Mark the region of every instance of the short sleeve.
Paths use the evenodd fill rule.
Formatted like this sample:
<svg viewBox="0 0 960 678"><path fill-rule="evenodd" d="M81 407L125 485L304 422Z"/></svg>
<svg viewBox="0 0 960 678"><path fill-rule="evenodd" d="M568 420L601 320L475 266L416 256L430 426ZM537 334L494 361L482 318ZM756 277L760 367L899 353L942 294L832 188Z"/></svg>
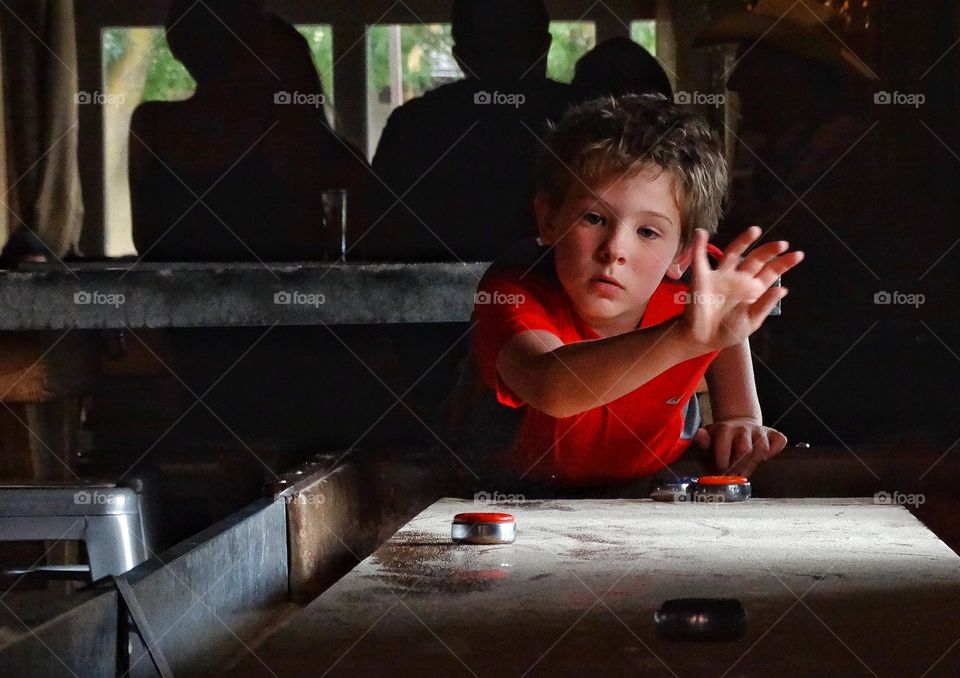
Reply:
<svg viewBox="0 0 960 678"><path fill-rule="evenodd" d="M557 321L551 314L546 292L539 285L522 283L515 274L503 273L482 280L476 294L473 317L472 351L481 382L495 392L498 402L509 407L520 407L527 404L504 383L497 372L496 363L501 349L512 337L527 331L542 330L561 336Z"/></svg>

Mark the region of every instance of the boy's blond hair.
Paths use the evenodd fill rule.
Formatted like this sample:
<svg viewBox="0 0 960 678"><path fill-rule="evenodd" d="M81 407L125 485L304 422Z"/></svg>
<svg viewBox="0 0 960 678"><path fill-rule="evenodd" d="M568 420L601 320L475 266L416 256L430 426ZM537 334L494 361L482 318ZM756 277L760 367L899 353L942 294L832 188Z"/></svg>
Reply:
<svg viewBox="0 0 960 678"><path fill-rule="evenodd" d="M570 108L559 124L550 127L539 159L537 173L537 190L545 195L552 206L558 208L575 182L593 186L611 176L633 176L652 164L672 173L681 217L681 247L690 243L695 227L716 233L727 187L727 169L721 143L703 119L676 106L661 95L626 95L592 100Z"/></svg>

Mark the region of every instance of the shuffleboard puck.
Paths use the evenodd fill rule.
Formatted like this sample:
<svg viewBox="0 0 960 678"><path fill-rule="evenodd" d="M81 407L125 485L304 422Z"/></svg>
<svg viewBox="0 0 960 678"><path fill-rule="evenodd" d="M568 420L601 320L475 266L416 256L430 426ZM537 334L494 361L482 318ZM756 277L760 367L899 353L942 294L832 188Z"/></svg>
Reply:
<svg viewBox="0 0 960 678"><path fill-rule="evenodd" d="M751 496L751 484L747 478L740 476L724 475L726 476L700 476L692 493L694 501L707 502L737 502L744 501Z"/></svg>
<svg viewBox="0 0 960 678"><path fill-rule="evenodd" d="M454 543L463 544L505 544L514 542L516 532L516 523L513 515L505 513L472 512L456 514L453 520L451 530L451 536Z"/></svg>

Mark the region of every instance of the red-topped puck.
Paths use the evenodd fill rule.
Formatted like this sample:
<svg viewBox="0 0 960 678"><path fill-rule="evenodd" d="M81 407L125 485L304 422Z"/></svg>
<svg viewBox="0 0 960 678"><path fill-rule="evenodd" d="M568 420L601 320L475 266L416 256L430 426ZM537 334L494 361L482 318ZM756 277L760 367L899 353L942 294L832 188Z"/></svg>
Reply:
<svg viewBox="0 0 960 678"><path fill-rule="evenodd" d="M723 476L700 476L693 492L693 501L698 502L740 502L750 498L752 491L751 483L746 477L731 475Z"/></svg>
<svg viewBox="0 0 960 678"><path fill-rule="evenodd" d="M478 544L505 544L514 542L516 531L516 525L514 516L506 513L490 512L469 512L455 515L452 522L451 535L452 539L455 543Z"/></svg>
<svg viewBox="0 0 960 678"><path fill-rule="evenodd" d="M700 476L697 482L702 485L719 485L742 484L747 483L750 481L745 477L734 475L718 475L714 476Z"/></svg>
<svg viewBox="0 0 960 678"><path fill-rule="evenodd" d="M515 519L513 515L507 513L487 512L470 512L464 513L456 514L453 519L455 523L465 524L486 523L514 523Z"/></svg>

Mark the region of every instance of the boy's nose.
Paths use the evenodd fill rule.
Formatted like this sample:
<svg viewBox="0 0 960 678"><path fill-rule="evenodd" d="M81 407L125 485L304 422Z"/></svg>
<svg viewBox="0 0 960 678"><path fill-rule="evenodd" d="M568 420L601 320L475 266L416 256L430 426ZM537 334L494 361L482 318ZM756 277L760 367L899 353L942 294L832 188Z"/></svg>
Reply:
<svg viewBox="0 0 960 678"><path fill-rule="evenodd" d="M599 252L601 260L605 263L613 262L622 263L626 261L626 244L623 236L619 229L611 229L608 235L601 244Z"/></svg>

